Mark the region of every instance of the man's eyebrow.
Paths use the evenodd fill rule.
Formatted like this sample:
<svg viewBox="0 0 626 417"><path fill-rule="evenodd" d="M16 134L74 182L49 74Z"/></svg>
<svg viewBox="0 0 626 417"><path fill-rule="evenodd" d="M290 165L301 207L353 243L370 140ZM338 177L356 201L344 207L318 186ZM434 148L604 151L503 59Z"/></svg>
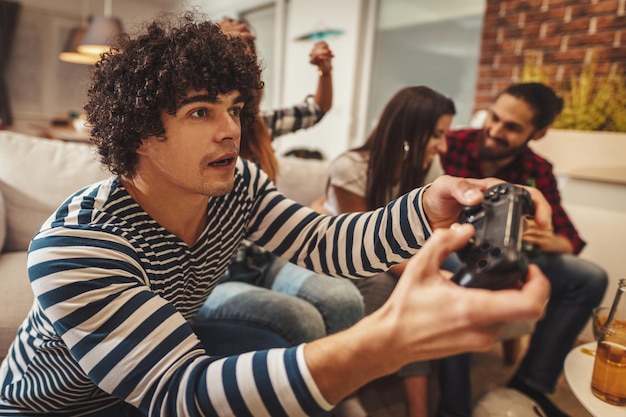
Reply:
<svg viewBox="0 0 626 417"><path fill-rule="evenodd" d="M202 102L213 103L217 102L217 99L215 98L212 99L208 94L204 94L202 95L195 95L190 97L186 97L180 100L180 101L177 106L179 108L183 106L191 103Z"/></svg>
<svg viewBox="0 0 626 417"><path fill-rule="evenodd" d="M189 97L184 98L178 103L177 108L179 108L188 104L200 102L209 103L214 104L223 102L219 96L215 97L211 97L210 95L206 94L199 94L201 95L196 95ZM240 93L233 99L233 104L239 103L245 101Z"/></svg>
<svg viewBox="0 0 626 417"><path fill-rule="evenodd" d="M521 129L523 128L522 124L519 123L515 121L510 121L504 120L504 124L510 128ZM502 120L502 119L497 112L496 112L492 109L490 109L491 112L497 119Z"/></svg>

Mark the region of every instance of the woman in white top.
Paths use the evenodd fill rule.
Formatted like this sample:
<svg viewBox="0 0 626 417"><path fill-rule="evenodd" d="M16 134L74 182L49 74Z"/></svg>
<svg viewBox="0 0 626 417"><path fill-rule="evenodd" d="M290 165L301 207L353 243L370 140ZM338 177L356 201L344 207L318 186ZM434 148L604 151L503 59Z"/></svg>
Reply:
<svg viewBox="0 0 626 417"><path fill-rule="evenodd" d="M446 135L456 111L452 100L426 86L404 87L387 103L376 126L362 146L345 152L332 162L326 197L322 204L323 210L333 215L341 213L366 211L381 207L394 199L415 188L429 183L443 173L437 156L447 150ZM409 417L427 416L427 378L429 363L420 362L405 367L399 373L404 383ZM379 308L388 298L404 268L404 264L399 264L376 276L355 282L364 298L366 315ZM466 412L450 412L446 409L452 406L444 394L438 410L440 416L464 415ZM454 270L458 265L458 260L450 259L441 268Z"/></svg>

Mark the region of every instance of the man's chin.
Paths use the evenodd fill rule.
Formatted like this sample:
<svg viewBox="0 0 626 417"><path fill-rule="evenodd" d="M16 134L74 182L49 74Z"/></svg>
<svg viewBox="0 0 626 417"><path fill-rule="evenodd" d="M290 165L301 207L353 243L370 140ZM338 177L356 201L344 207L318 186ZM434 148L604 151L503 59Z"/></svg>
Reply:
<svg viewBox="0 0 626 417"><path fill-rule="evenodd" d="M228 194L232 191L233 187L232 186L230 187L226 187L220 188L214 191L214 192L212 195L216 197L220 197Z"/></svg>
<svg viewBox="0 0 626 417"><path fill-rule="evenodd" d="M206 189L205 194L210 197L220 197L230 193L234 186L234 182L229 183L214 184Z"/></svg>
<svg viewBox="0 0 626 417"><path fill-rule="evenodd" d="M479 156L481 160L488 160L492 161L499 160L504 158L504 156L489 149L481 149L479 152Z"/></svg>
<svg viewBox="0 0 626 417"><path fill-rule="evenodd" d="M478 152L480 159L485 160L492 161L496 161L506 159L517 156L519 154L524 150L521 148L511 148L503 150L497 150L493 148L480 147Z"/></svg>

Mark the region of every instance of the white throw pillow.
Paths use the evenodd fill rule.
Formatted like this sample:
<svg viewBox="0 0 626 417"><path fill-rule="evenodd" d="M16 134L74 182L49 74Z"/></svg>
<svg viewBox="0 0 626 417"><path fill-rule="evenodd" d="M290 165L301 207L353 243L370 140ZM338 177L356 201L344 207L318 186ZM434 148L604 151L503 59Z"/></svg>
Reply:
<svg viewBox="0 0 626 417"><path fill-rule="evenodd" d="M322 196L325 192L329 174L329 168L330 164L328 160L307 159L290 156L277 156L279 169L279 173L275 181L277 189L287 197L303 205L307 206Z"/></svg>
<svg viewBox="0 0 626 417"><path fill-rule="evenodd" d="M27 250L31 239L43 223L68 196L80 188L105 178L109 175L98 160L95 150L86 143L76 143L35 137L8 131L0 131L0 191L3 195L6 211L6 228L5 251Z"/></svg>

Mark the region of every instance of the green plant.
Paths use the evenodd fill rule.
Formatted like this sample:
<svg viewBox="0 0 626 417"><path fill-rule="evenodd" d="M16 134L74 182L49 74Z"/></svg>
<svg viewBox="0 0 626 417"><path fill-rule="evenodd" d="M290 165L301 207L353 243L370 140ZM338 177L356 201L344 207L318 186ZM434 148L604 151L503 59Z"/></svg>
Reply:
<svg viewBox="0 0 626 417"><path fill-rule="evenodd" d="M598 75L596 71L596 60L594 55L588 64L582 65L580 73L570 75L568 82L557 83L553 74L548 72L543 66L537 64L537 60L527 59L524 66L522 77L523 82L541 82L552 87L563 97L564 103L563 111L553 124L555 128L585 130L598 130L626 132L626 80L623 74L616 69L605 75Z"/></svg>
<svg viewBox="0 0 626 417"><path fill-rule="evenodd" d="M619 77L618 79L614 80L615 89L613 98L610 102L608 112L610 116L610 123L611 130L619 132L626 132L626 82Z"/></svg>

